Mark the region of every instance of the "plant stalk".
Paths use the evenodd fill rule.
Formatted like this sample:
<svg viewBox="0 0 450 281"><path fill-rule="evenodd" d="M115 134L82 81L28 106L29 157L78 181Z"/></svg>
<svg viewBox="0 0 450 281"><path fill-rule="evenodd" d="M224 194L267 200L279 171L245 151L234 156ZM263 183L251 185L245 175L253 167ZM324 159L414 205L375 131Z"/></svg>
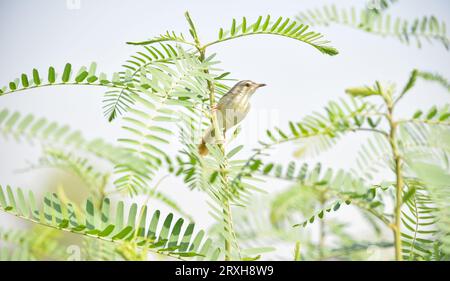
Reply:
<svg viewBox="0 0 450 281"><path fill-rule="evenodd" d="M228 196L223 196L222 200L224 205L223 213L225 217L225 230L228 234L229 238L225 237L225 260L228 261L232 259L232 240L234 240L237 248L238 248L238 254L240 255L236 237L234 230L232 218L231 208ZM186 13L186 18L191 28L191 34L194 39L196 48L199 53L199 60L204 62L206 55L206 46L201 46L194 24L188 13ZM214 112L210 116L210 120L212 125L214 129L214 134L215 138L219 140L218 146L221 151L224 156L225 154L225 149L224 145L219 141L223 139L222 137L222 133L218 125L217 116ZM228 181L227 168L227 162L221 164L220 169L220 173L225 194L230 194L230 186ZM214 82L208 80L207 83L209 95L210 108L213 108L215 104L215 87ZM206 69L204 71L207 75L210 72Z"/></svg>
<svg viewBox="0 0 450 281"><path fill-rule="evenodd" d="M394 166L396 179L396 192L394 210L394 224L391 225L394 235L395 257L396 261L402 261L402 252L401 229L401 211L403 191L403 187L404 185L403 181L402 168L401 170L402 162L397 143L396 133L397 127L397 123L393 119L393 103L387 103L388 107L388 111L387 118L389 122L390 129L389 136L389 142L392 150L392 154L394 162Z"/></svg>
<svg viewBox="0 0 450 281"><path fill-rule="evenodd" d="M319 220L319 243L318 248L319 260L322 260L324 256L325 238L325 218L323 218ZM321 210L322 209L324 209L326 200L325 197L325 192L321 192L320 197Z"/></svg>
<svg viewBox="0 0 450 281"><path fill-rule="evenodd" d="M225 196L222 198L224 206L223 213L226 217L226 224L225 231L227 231L230 237L235 237L235 232L234 234L233 228L231 208L229 201L229 199ZM220 167L221 179L225 190L228 195L229 189L228 175L226 173L227 167L224 162ZM214 83L210 81L207 81L208 89L209 93L210 107L211 109L215 104L215 98L214 94L215 90ZM214 135L217 139L222 133L219 128L216 114L212 112L211 117L211 123L214 129ZM225 260L228 261L232 259L232 247L230 239L225 238ZM205 49L199 49L200 53L199 59L202 61L205 59ZM223 144L219 143L218 142L218 146L221 151L224 156L225 154L225 148ZM205 69L205 73L209 73L209 71Z"/></svg>

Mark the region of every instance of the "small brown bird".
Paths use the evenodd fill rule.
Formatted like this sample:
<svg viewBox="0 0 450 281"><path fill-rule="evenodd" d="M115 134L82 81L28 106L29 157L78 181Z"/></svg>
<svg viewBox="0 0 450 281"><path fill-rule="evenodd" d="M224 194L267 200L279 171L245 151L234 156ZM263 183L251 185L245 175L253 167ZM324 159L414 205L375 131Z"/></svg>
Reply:
<svg viewBox="0 0 450 281"><path fill-rule="evenodd" d="M223 132L224 136L226 131L241 122L246 116L250 109L249 99L258 88L265 86L265 84L259 84L248 80L244 80L239 82L234 86L220 99L218 103L213 109L213 114L216 113L218 122L219 129ZM215 139L214 133L215 131L211 125L206 132L198 148L199 153L203 156L208 155L208 149L205 143L213 143Z"/></svg>

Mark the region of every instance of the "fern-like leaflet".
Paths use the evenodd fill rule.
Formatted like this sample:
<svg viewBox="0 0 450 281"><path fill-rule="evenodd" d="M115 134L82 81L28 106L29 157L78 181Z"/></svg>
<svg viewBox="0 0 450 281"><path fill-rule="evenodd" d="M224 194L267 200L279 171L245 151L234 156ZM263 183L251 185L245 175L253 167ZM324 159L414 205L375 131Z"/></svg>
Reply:
<svg viewBox="0 0 450 281"><path fill-rule="evenodd" d="M145 164L143 173L136 173L127 165L133 165L133 161L116 166L116 173L120 176L115 182L117 187L126 189L134 193L145 188L148 181L152 179L155 172L169 157L163 147L168 145L173 137L172 131L167 128L168 124L176 122L179 118L177 110L195 107L195 104L200 102L204 94L206 79L214 79L204 74L204 69L209 67L215 62L207 61L202 62L179 48L178 52L184 54L184 59L174 61L173 69L164 64L155 63L151 67L146 69L147 74L139 78L151 87L140 96L135 98L136 102L134 108L130 109L128 114L124 119L124 128L131 136L119 138L119 142L123 144L132 156L142 160Z"/></svg>
<svg viewBox="0 0 450 281"><path fill-rule="evenodd" d="M146 84L142 85L141 76L145 76L146 70L154 65L156 69L160 64L173 64L173 62L179 59L183 59L183 54L179 55L177 50L172 45L159 43L159 47L151 46L143 46L143 51L138 51L127 60L125 62L122 66L125 70L118 73L123 80L137 85L141 85L144 89L148 89L150 86ZM117 116L123 114L133 105L135 96L139 95L140 91L132 92L125 89L114 89L105 93L104 104L104 113L108 120L110 121L114 120Z"/></svg>
<svg viewBox="0 0 450 281"><path fill-rule="evenodd" d="M424 40L429 42L434 41L441 43L447 50L449 47L449 39L446 30L446 25L444 21L440 22L435 16L425 16L421 18L417 18L410 22L404 19L374 12L369 9L358 11L353 7L351 9L343 8L339 10L335 5L331 5L305 11L298 14L296 18L301 22L307 23L313 26L327 26L331 24L340 24L348 26L371 33L382 36L389 36L398 38L402 43L407 44L414 40L420 49Z"/></svg>
<svg viewBox="0 0 450 281"><path fill-rule="evenodd" d="M160 220L161 213L157 210L151 214L151 221L147 224L148 209L144 204L139 210L137 204L132 204L127 212L123 201L119 201L116 206L112 207L109 199L104 199L101 206L101 212L97 211L92 200L88 199L80 212L72 203L63 201L55 194L50 194L44 197L42 209L38 208L34 195L30 191L27 196L22 189L17 188L16 192L8 186L6 188L0 187L0 207L3 211L27 220L57 229L112 242L134 241L138 245L153 252L182 259L192 257L206 257L216 259L220 255L220 250L211 245L212 241L204 238L204 232L200 231L194 235L194 224L190 223L184 228L184 221L181 217L173 224L173 214L166 215L161 225Z"/></svg>
<svg viewBox="0 0 450 281"><path fill-rule="evenodd" d="M325 54L331 55L335 55L339 52L334 48L327 45L329 42L322 39L323 35L313 31L307 31L310 26L299 23L294 20L287 18L279 17L275 20L271 20L271 15L264 16L266 17L260 16L253 24L248 24L246 17L243 17L241 21L237 23L236 19L233 19L229 30L224 30L224 28L220 28L217 40L207 43L199 48L204 49L212 45L233 39L245 36L263 34L282 36L300 41L310 45ZM164 35L146 41L138 42L129 42L129 44L136 45L147 45L165 41L170 41L187 44L198 47L195 43L192 43L186 40L183 35L177 35L173 32L169 32ZM191 27L191 36L196 31Z"/></svg>

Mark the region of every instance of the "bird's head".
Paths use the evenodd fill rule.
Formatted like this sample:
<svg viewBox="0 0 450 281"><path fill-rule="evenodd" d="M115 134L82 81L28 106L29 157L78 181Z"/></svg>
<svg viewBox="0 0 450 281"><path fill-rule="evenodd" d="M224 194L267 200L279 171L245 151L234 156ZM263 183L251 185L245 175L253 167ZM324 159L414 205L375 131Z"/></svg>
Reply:
<svg viewBox="0 0 450 281"><path fill-rule="evenodd" d="M239 82L231 89L231 91L232 93L237 94L246 94L250 95L254 93L256 90L257 89L261 87L266 86L266 84L264 84L256 83L250 80L243 80Z"/></svg>

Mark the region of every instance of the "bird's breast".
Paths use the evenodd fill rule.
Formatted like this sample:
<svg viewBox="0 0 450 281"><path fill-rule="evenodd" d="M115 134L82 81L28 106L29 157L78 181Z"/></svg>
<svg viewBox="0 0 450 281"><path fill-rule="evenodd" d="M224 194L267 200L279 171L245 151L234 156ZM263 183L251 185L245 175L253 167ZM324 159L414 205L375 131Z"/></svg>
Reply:
<svg viewBox="0 0 450 281"><path fill-rule="evenodd" d="M247 107L249 103L249 95L240 94L238 95L228 95L223 97L220 101L218 106L219 110L223 111L224 112L228 110L239 110Z"/></svg>
<svg viewBox="0 0 450 281"><path fill-rule="evenodd" d="M218 107L220 113L218 117L220 120L223 128L228 129L236 125L243 120L246 116L250 108L249 97L248 95L242 95L237 95L229 97L224 97L224 100L222 100Z"/></svg>

